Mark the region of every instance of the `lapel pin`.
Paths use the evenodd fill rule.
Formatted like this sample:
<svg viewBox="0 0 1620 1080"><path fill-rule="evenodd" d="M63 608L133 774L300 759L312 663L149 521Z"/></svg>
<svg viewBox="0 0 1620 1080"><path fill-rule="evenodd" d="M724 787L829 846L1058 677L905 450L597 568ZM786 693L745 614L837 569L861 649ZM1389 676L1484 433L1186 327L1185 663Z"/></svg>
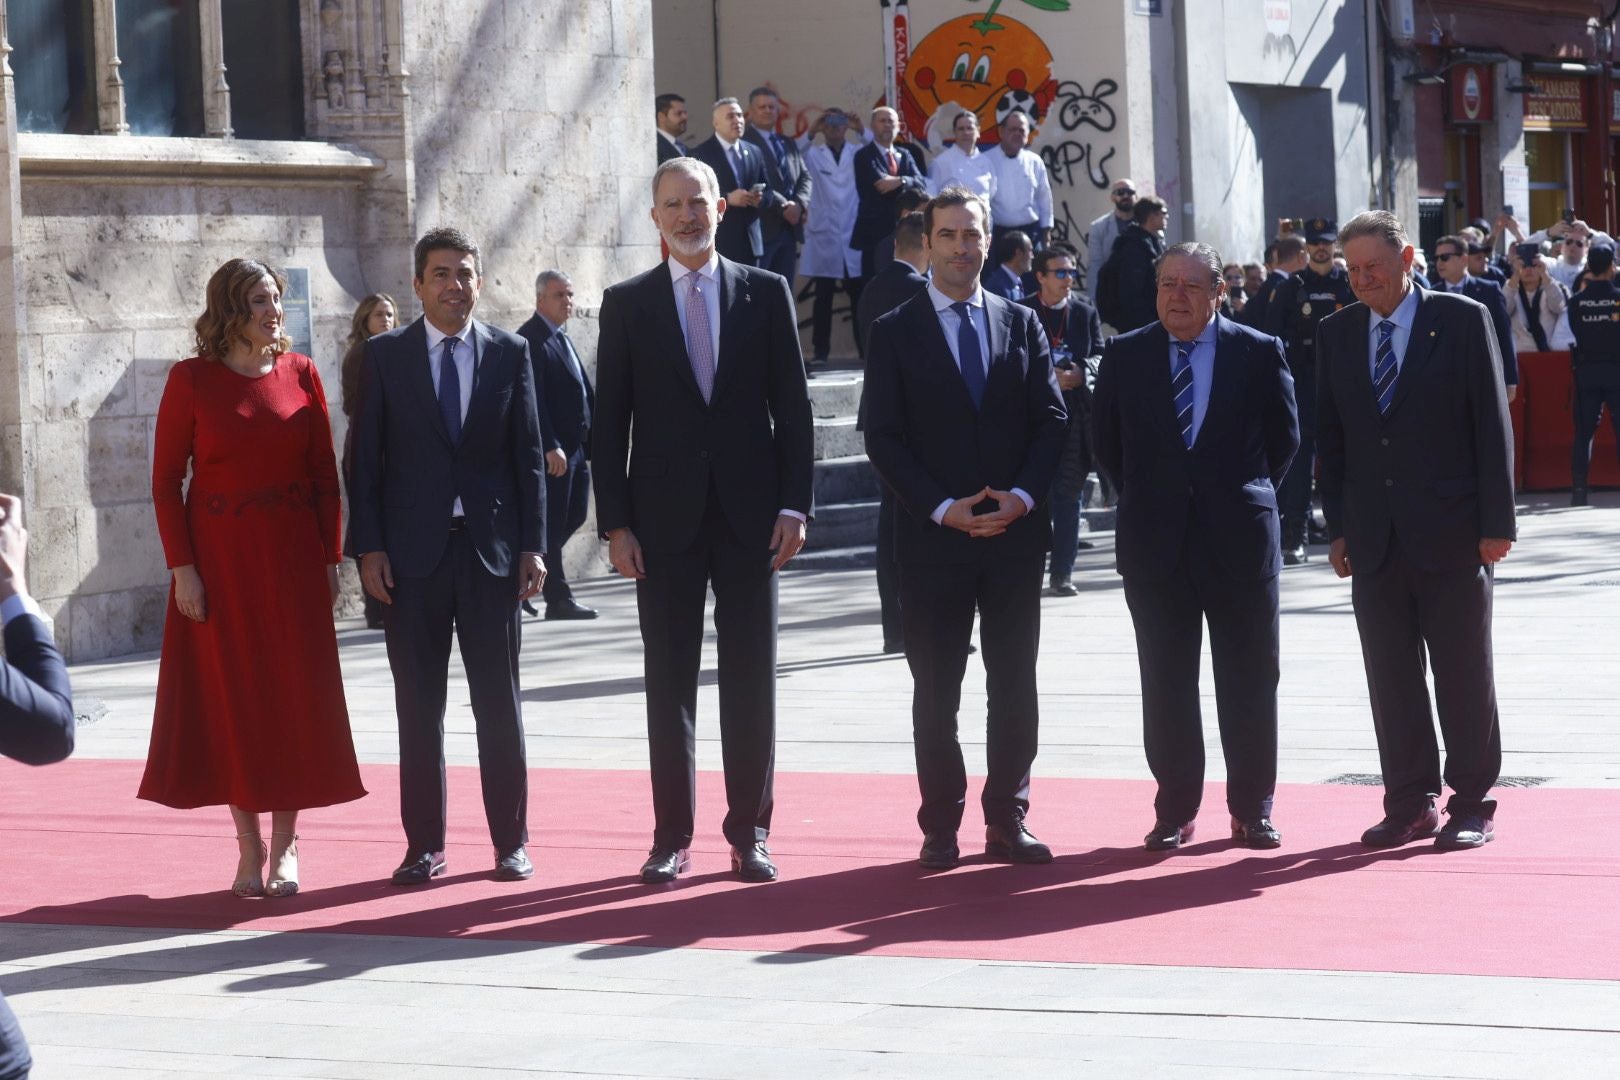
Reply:
<svg viewBox="0 0 1620 1080"><path fill-rule="evenodd" d="M1428 335L1432 338L1436 336L1438 332L1435 330L1431 330Z"/></svg>

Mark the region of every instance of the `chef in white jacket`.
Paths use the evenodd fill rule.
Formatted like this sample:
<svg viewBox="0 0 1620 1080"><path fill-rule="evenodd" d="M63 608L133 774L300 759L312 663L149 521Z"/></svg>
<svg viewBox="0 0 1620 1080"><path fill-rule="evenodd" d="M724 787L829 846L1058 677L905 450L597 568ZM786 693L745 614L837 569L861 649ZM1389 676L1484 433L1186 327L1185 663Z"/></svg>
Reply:
<svg viewBox="0 0 1620 1080"><path fill-rule="evenodd" d="M826 363L829 356L834 294L841 281L848 300L852 318L859 298L861 254L849 245L857 210L858 200L853 163L858 146L845 142L852 118L838 109L828 109L801 139L805 166L811 176L816 199L806 220L798 273L815 281L812 329L812 365ZM823 143L811 143L818 132L823 136Z"/></svg>

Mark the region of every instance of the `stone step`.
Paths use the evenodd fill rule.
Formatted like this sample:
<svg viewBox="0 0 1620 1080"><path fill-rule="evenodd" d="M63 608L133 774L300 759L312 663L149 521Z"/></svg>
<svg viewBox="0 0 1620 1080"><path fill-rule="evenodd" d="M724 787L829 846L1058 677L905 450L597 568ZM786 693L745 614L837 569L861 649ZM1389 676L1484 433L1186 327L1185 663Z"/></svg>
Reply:
<svg viewBox="0 0 1620 1080"><path fill-rule="evenodd" d="M817 505L879 498L881 491L881 483L876 472L863 453L849 456L829 458L816 462L814 468L814 495Z"/></svg>
<svg viewBox="0 0 1620 1080"><path fill-rule="evenodd" d="M875 544L815 550L805 549L788 564L786 570L819 571L874 569L876 563Z"/></svg>
<svg viewBox="0 0 1620 1080"><path fill-rule="evenodd" d="M807 529L806 547L812 551L875 543L879 511L879 500L872 499L821 505L816 508L815 519Z"/></svg>
<svg viewBox="0 0 1620 1080"><path fill-rule="evenodd" d="M862 372L835 371L816 375L808 380L808 391L813 416L820 418L856 416L863 380Z"/></svg>
<svg viewBox="0 0 1620 1080"><path fill-rule="evenodd" d="M831 417L819 417L814 420L814 456L817 461L860 455L864 453L864 443L862 433L856 430L856 416L850 415Z"/></svg>

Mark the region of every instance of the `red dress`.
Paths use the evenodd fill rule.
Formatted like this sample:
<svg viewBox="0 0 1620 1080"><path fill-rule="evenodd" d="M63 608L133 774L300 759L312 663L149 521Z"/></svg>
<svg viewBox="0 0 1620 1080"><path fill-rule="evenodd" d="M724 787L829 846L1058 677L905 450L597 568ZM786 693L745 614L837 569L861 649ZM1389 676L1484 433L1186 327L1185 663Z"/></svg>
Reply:
<svg viewBox="0 0 1620 1080"><path fill-rule="evenodd" d="M205 589L206 621L197 624L178 612L171 584L148 761L138 797L180 808L228 804L250 811L295 810L354 800L363 795L345 704L326 568L339 561L339 491L325 398L315 365L305 356L287 353L261 378L243 376L222 363L193 357L172 368L157 416L152 495L168 567L196 565ZM181 498L188 463L193 473L189 491Z"/></svg>

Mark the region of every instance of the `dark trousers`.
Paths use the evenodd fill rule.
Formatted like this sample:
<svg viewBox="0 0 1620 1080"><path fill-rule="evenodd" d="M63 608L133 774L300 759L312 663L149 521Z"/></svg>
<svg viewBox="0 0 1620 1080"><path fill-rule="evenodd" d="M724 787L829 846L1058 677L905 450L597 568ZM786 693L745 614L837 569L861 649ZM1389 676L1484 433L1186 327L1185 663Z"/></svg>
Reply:
<svg viewBox="0 0 1620 1080"><path fill-rule="evenodd" d="M975 562L944 564L900 563L901 605L908 665L914 679L913 736L921 803L916 819L925 834L957 832L964 814L967 775L958 736L958 711L976 611L981 621L980 645L987 678L987 775L981 799L986 824L1012 824L1028 811L1031 767L1038 749L1038 706L1036 668L1040 631L1040 592L1044 553L1012 555L988 552Z"/></svg>
<svg viewBox="0 0 1620 1080"><path fill-rule="evenodd" d="M876 550L876 576L880 602L882 630L884 645L904 645L905 635L901 612L900 589L900 572L896 552L895 531L897 507L896 496L886 483L882 487L880 501Z"/></svg>
<svg viewBox="0 0 1620 1080"><path fill-rule="evenodd" d="M582 449L577 449L570 458L568 471L560 477L547 476L547 549L545 562L547 574L543 587L543 598L548 605L563 603L571 599L573 594L564 569L563 550L568 540L584 523L587 517L591 484L588 462Z"/></svg>
<svg viewBox="0 0 1620 1080"><path fill-rule="evenodd" d="M834 310L834 295L841 281L843 290L848 299L851 325L855 327L855 316L864 281L860 276L842 278L818 277L814 279L815 285L812 313L812 357L823 359L830 355L830 341ZM857 353L863 353L863 345L856 333Z"/></svg>
<svg viewBox="0 0 1620 1080"><path fill-rule="evenodd" d="M1574 487L1585 488L1587 484L1593 441L1603 406L1607 404L1611 424L1620 443L1620 363L1589 363L1575 367L1574 425L1575 431L1572 449L1572 479Z"/></svg>
<svg viewBox="0 0 1620 1080"><path fill-rule="evenodd" d="M1201 805L1205 760L1199 692L1200 657L1204 624L1208 622L1219 732L1227 774L1227 806L1232 815L1245 822L1271 814L1277 771L1277 691L1280 659L1278 578L1237 580L1216 564L1204 545L1202 532L1190 522L1180 558L1167 577L1126 576L1123 588L1135 629L1142 687L1144 742L1148 763L1159 788L1154 803L1157 820L1182 824L1195 818Z"/></svg>
<svg viewBox="0 0 1620 1080"><path fill-rule="evenodd" d="M788 227L764 239L764 251L758 263L760 267L783 276L788 282L790 289L795 285L797 257L797 240L794 231Z"/></svg>
<svg viewBox="0 0 1620 1080"><path fill-rule="evenodd" d="M1394 535L1382 565L1372 570L1357 569L1352 576L1352 600L1362 646L1385 790L1384 809L1388 815L1414 819L1442 791L1442 780L1453 790L1447 812L1494 812L1495 802L1487 794L1499 777L1501 762L1499 720L1494 683L1491 626L1493 575L1488 567L1437 574L1420 568L1410 561ZM1432 662L1435 704L1447 756L1442 773L1425 671Z"/></svg>
<svg viewBox="0 0 1620 1080"><path fill-rule="evenodd" d="M711 488L699 534L691 546L678 552L644 550L646 577L636 583L643 646L650 764L654 813L654 845L685 849L692 841L695 813L695 724L707 591L713 586L718 659L719 715L727 805L722 831L733 847L744 848L767 839L773 808L777 610L777 576L770 568L770 552L742 544L732 531Z"/></svg>
<svg viewBox="0 0 1620 1080"><path fill-rule="evenodd" d="M0 1080L27 1080L32 1066L30 1050L15 1016L1 994L0 996Z"/></svg>
<svg viewBox="0 0 1620 1080"><path fill-rule="evenodd" d="M492 843L501 850L526 843L527 772L518 679L521 626L515 574L499 578L484 567L465 528L452 529L444 556L430 575L418 578L397 576L391 605L385 606L385 637L395 688L400 754L401 816L410 851L443 851L446 826L446 789L443 736L452 630L459 643L474 716L484 805Z"/></svg>
<svg viewBox="0 0 1620 1080"><path fill-rule="evenodd" d="M1299 447L1278 491L1281 531L1281 545L1285 550L1306 544L1311 513L1315 460L1316 420L1316 393L1314 376L1301 377L1295 373L1300 433Z"/></svg>
<svg viewBox="0 0 1620 1080"><path fill-rule="evenodd" d="M1048 574L1053 581L1071 578L1078 549L1081 505L1086 479L1091 469L1090 441L1086 416L1073 393L1065 395L1065 402L1070 411L1063 452L1049 493L1053 531L1053 541Z"/></svg>

